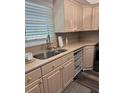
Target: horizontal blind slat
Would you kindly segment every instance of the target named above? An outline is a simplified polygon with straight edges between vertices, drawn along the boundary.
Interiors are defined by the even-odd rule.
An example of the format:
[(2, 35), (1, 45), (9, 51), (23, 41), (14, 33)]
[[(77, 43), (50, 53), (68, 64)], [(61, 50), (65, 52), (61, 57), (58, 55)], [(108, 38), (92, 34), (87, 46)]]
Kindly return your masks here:
[(48, 33), (50, 34), (50, 37), (54, 37), (54, 31), (53, 29), (54, 25), (53, 27), (52, 13), (52, 9), (48, 7), (35, 4), (27, 2), (26, 1), (25, 8), (25, 18), (26, 34), (26, 40), (42, 39), (47, 37)]

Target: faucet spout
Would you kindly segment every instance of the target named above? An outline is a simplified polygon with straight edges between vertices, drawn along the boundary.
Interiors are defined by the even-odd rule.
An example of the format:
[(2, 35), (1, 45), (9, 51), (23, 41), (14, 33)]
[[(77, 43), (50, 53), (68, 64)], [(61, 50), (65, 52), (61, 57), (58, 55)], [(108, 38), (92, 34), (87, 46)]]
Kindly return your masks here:
[(51, 44), (50, 35), (48, 34), (46, 41), (47, 49), (51, 50), (49, 49), (51, 49)]

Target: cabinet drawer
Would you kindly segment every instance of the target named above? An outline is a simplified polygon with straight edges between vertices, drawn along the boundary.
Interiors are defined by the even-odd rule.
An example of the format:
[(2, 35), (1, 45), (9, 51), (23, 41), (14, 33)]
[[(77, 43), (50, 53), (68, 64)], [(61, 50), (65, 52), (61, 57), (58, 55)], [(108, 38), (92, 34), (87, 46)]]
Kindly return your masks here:
[(70, 53), (62, 57), (62, 59), (65, 63), (66, 62), (69, 60), (74, 59), (73, 53)]
[(69, 60), (73, 58), (73, 54), (71, 53), (70, 53), (66, 55), (53, 61), (52, 62), (45, 65), (41, 67), (42, 71), (42, 75), (44, 75), (48, 73), (53, 70), (59, 66), (60, 66)]
[(40, 78), (41, 76), (41, 69), (39, 68), (30, 72), (25, 75), (25, 85), (27, 85)]
[(64, 63), (62, 59), (63, 58), (58, 58), (60, 59), (57, 59), (53, 61), (52, 62), (45, 65), (41, 67), (42, 71), (42, 75), (44, 75), (48, 73), (56, 68)]
[[(34, 82), (26, 86), (25, 87), (25, 93), (40, 93), (44, 93), (43, 84), (43, 82), (41, 78), (34, 81)], [(42, 92), (40, 92), (40, 91), (41, 91)]]

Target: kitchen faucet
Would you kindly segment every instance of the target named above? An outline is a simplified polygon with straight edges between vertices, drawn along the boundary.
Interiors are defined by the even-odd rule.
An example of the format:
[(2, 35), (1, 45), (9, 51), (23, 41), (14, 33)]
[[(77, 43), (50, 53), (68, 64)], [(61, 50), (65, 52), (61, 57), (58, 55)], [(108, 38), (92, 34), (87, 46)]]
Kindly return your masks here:
[(56, 46), (52, 46), (51, 41), (51, 40), (49, 33), (46, 39), (46, 49), (48, 50), (57, 49), (57, 47)]
[(46, 39), (46, 43), (48, 51), (49, 50), (51, 50), (51, 43), (50, 36), (49, 33)]

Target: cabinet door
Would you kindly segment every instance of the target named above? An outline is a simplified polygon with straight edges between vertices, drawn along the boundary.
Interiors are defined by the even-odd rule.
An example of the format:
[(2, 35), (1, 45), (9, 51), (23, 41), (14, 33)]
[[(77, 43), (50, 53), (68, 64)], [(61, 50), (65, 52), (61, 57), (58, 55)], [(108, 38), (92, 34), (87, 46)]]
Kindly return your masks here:
[(61, 81), (61, 70), (57, 69), (58, 70), (55, 70), (51, 72), (44, 76), (43, 77), (44, 86), (45, 90), (45, 93), (61, 93), (62, 88)]
[(70, 32), (68, 31), (73, 31), (74, 23), (74, 7), (72, 2), (68, 0), (65, 0), (64, 3), (65, 6), (64, 7), (65, 13), (64, 11), (65, 16), (64, 14), (65, 20), (65, 31)]
[(73, 20), (74, 22), (73, 27), (73, 31), (77, 31), (77, 12), (78, 14), (77, 9), (78, 9), (76, 4), (74, 2), (73, 4)]
[(73, 60), (63, 65), (62, 76), (63, 87), (64, 89), (67, 85), (68, 86), (69, 83), (73, 80), (74, 74), (74, 64)]
[(77, 7), (77, 31), (82, 31), (83, 29), (83, 9), (79, 4)]
[(25, 91), (26, 89), (26, 93), (44, 93), (44, 91), (42, 79), (39, 79), (35, 81), (34, 82), (28, 85), (27, 84)]
[(72, 14), (69, 14), (73, 12), (70, 11), (71, 8), (69, 0), (65, 0), (64, 3), (64, 12), (65, 16), (64, 14), (65, 20), (65, 30), (67, 31), (71, 30), (71, 21), (70, 23), (71, 19), (70, 21), (70, 15)]
[(35, 85), (35, 86), (26, 92), (27, 93), (40, 93), (40, 89), (39, 85)]
[(99, 7), (97, 6), (95, 7), (93, 7), (92, 22), (92, 28), (93, 30), (97, 30), (99, 27)]
[(84, 48), (84, 52), (83, 56), (84, 54), (83, 60), (84, 58), (83, 63), (83, 68), (87, 69), (88, 68), (92, 68), (93, 67), (94, 55), (94, 46), (88, 46)]
[(84, 7), (83, 8), (83, 29), (86, 30), (90, 30), (91, 29), (92, 15), (92, 8), (88, 6)]

